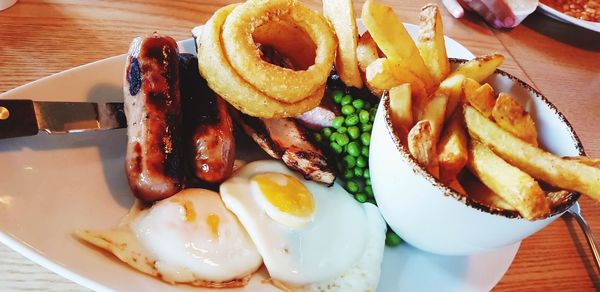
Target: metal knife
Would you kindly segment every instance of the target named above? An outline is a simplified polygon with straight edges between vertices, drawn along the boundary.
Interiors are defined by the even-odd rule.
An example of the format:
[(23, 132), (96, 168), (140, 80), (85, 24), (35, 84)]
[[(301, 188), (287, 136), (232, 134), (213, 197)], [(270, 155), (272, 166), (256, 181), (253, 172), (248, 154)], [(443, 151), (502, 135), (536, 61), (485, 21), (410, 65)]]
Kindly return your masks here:
[(113, 129), (123, 128), (127, 127), (126, 119), (123, 109), (123, 103), (101, 103), (79, 102), (54, 102), (23, 100), (10, 100), (0, 99), (0, 139), (35, 135), (42, 131), (52, 134), (61, 134)]

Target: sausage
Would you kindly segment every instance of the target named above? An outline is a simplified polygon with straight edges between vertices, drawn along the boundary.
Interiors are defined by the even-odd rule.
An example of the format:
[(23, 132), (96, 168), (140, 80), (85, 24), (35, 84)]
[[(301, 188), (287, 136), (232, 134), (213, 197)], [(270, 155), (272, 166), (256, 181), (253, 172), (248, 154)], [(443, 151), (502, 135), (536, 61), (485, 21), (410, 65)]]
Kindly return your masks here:
[(179, 84), (179, 64), (178, 49), (176, 41), (169, 37), (155, 34), (145, 38), (137, 38), (133, 40), (127, 58), (124, 86), (125, 110), (128, 126), (127, 131), (128, 139), (125, 168), (130, 188), (136, 197), (146, 202), (152, 202), (172, 196), (183, 188), (183, 176), (181, 141), (181, 102)]
[(233, 125), (226, 102), (208, 87), (207, 83), (199, 74), (197, 58), (190, 54), (180, 54), (180, 62), (181, 90), (184, 133), (184, 139), (187, 161), (190, 165), (193, 174), (200, 180), (211, 183), (221, 182), (231, 175), (235, 159), (235, 140), (233, 132)]

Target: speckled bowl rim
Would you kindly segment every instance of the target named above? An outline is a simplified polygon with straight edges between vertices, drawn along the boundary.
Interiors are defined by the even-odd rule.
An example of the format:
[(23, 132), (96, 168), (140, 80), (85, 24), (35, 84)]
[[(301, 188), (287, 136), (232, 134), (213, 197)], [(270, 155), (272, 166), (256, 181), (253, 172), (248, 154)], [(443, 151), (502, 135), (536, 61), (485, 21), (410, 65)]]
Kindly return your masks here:
[[(455, 191), (430, 174), (409, 154), (408, 150), (402, 143), (400, 138), (400, 133), (397, 132), (392, 125), (390, 114), (389, 96), (385, 94), (382, 100), (384, 113), (384, 120), (386, 125), (387, 131), (400, 154), (401, 154), (410, 165), (414, 173), (422, 176), (435, 187), (441, 190), (445, 196), (451, 197), (468, 206), (489, 214), (496, 215), (513, 219), (525, 219), (516, 211), (506, 210), (485, 205)], [(558, 117), (562, 123), (566, 125), (577, 150), (580, 156), (585, 156), (585, 152), (582, 144), (578, 136), (572, 126), (561, 112), (544, 95), (528, 84), (511, 74), (497, 68), (494, 74), (498, 74), (508, 78), (514, 81), (520, 86), (534, 94), (544, 102)], [(552, 207), (549, 215), (545, 217), (535, 219), (534, 221), (546, 219), (562, 213), (572, 206), (580, 197), (580, 193), (576, 192), (570, 192), (566, 200), (559, 204)], [(451, 63), (463, 63), (469, 61), (464, 59), (449, 58)]]

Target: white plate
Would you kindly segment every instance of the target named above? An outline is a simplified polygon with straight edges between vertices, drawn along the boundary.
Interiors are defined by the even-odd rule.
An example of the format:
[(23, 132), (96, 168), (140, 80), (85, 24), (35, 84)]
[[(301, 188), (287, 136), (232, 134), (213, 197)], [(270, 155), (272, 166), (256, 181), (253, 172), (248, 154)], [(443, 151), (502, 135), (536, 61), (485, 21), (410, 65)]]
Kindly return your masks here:
[[(104, 253), (81, 243), (72, 236), (73, 231), (82, 228), (103, 229), (114, 228), (133, 202), (124, 173), (124, 155), (126, 147), (125, 129), (106, 132), (59, 136), (40, 135), (33, 137), (0, 140), (0, 241), (26, 257), (55, 272), (80, 284), (95, 290), (142, 291), (166, 291), (203, 290), (185, 285), (172, 286), (137, 272)], [(467, 257), (447, 257), (424, 253), (405, 244), (397, 248), (386, 248), (379, 291), (417, 290), (474, 291), (488, 291), (500, 280), (510, 265), (518, 249), (519, 243), (487, 254)], [(58, 101), (122, 101), (122, 77), (125, 58), (121, 55), (72, 69), (28, 84), (2, 94), (0, 98), (27, 99)], [(448, 55), (452, 57), (471, 58), (473, 54), (456, 42), (447, 38)], [(275, 289), (261, 282), (265, 272), (253, 278), (246, 290)], [(179, 43), (182, 52), (194, 52), (194, 41), (186, 40)], [(406, 25), (413, 37), (417, 34), (418, 26)], [(258, 148), (252, 147), (247, 149), (257, 155)]]
[(572, 17), (561, 12), (549, 6), (539, 2), (539, 8), (541, 12), (551, 17), (560, 21), (573, 24), (593, 31), (600, 32), (600, 23), (582, 20), (577, 18)]

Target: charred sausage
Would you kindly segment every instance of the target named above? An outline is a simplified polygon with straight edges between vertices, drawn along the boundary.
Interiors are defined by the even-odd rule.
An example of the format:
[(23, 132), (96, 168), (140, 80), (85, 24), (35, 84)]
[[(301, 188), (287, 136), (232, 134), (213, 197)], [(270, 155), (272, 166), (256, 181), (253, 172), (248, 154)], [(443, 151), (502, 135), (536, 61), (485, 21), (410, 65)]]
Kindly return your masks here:
[(185, 133), (184, 137), (187, 157), (187, 162), (191, 165), (192, 171), (197, 178), (203, 181), (211, 183), (221, 182), (231, 175), (235, 159), (235, 143), (232, 120), (229, 114), (226, 102), (208, 87), (207, 83), (199, 74), (197, 58), (190, 54), (180, 54), (180, 66), (182, 107)]
[(179, 60), (177, 43), (172, 38), (155, 34), (145, 38), (137, 38), (133, 40), (128, 53), (124, 84), (125, 106), (125, 112), (128, 124), (128, 141), (125, 168), (130, 187), (135, 196), (144, 201), (151, 202), (163, 199), (175, 194), (183, 188), (183, 177), (181, 141), (181, 103), (179, 83)]

